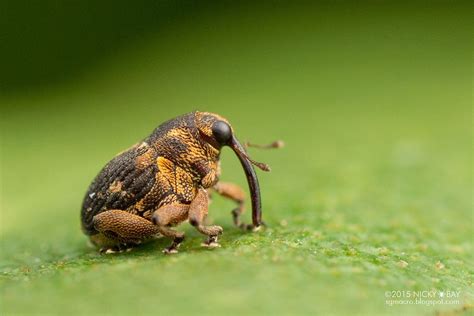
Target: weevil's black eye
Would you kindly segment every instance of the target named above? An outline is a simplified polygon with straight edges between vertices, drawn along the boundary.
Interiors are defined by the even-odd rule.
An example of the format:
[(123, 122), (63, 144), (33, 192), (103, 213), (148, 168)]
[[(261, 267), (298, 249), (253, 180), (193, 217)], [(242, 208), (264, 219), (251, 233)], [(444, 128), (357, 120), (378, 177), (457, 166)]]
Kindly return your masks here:
[(214, 137), (219, 144), (223, 145), (227, 144), (230, 140), (232, 136), (232, 132), (230, 127), (228, 124), (223, 121), (216, 121), (212, 126), (212, 132)]

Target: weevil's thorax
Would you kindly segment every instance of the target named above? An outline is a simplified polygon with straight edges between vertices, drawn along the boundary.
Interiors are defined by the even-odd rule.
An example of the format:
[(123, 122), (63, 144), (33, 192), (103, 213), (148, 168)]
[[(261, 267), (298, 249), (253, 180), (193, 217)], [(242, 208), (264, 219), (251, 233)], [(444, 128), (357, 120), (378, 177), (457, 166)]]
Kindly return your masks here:
[(207, 124), (202, 125), (200, 120), (202, 112), (195, 112), (186, 114), (164, 123), (158, 127), (146, 141), (154, 147), (159, 157), (163, 157), (171, 161), (191, 175), (198, 184), (206, 173), (205, 169), (212, 168), (218, 169), (220, 153), (220, 149), (213, 146), (203, 140), (201, 128), (206, 127)]

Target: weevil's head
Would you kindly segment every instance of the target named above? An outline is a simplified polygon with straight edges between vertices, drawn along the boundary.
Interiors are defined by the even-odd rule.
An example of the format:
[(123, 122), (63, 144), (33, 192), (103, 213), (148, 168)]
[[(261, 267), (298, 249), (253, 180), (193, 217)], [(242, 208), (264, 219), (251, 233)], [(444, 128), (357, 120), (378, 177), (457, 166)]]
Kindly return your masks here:
[(265, 171), (270, 171), (268, 165), (254, 161), (247, 154), (244, 148), (235, 136), (234, 132), (229, 122), (224, 118), (216, 114), (205, 112), (195, 112), (195, 120), (201, 139), (220, 151), (223, 146), (228, 146), (234, 151), (241, 163), (247, 178), (251, 195), (252, 209), (252, 218), (254, 227), (258, 227), (262, 224), (261, 217), (261, 200), (258, 180), (253, 165)]

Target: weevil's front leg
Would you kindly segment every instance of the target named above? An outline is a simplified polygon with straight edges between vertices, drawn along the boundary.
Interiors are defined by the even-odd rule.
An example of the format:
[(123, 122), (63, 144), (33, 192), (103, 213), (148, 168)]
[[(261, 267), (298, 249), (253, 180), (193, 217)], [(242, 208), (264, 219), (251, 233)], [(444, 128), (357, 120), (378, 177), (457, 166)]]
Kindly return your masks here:
[(224, 182), (219, 182), (214, 186), (214, 190), (220, 195), (233, 201), (237, 203), (237, 207), (232, 210), (233, 221), (235, 225), (240, 228), (244, 228), (245, 229), (254, 227), (251, 225), (247, 225), (241, 222), (240, 217), (244, 210), (244, 204), (245, 194), (243, 190), (237, 185), (232, 183)]
[(115, 250), (120, 250), (124, 246), (135, 245), (140, 243), (159, 234), (159, 230), (149, 220), (122, 210), (110, 210), (98, 214), (93, 217), (93, 223), (94, 227), (99, 233), (91, 236), (91, 241), (96, 245), (101, 247), (101, 252), (111, 253)]
[(187, 219), (190, 205), (182, 204), (173, 204), (167, 205), (161, 207), (155, 211), (152, 217), (152, 221), (156, 226), (158, 230), (162, 235), (173, 238), (172, 244), (168, 247), (163, 250), (164, 253), (169, 254), (179, 252), (177, 250), (184, 239), (184, 232), (179, 232), (172, 229), (170, 227), (178, 224)]
[(207, 240), (201, 245), (208, 247), (218, 247), (220, 246), (217, 241), (218, 235), (222, 234), (223, 230), (221, 226), (205, 226), (204, 221), (208, 213), (209, 202), (209, 198), (208, 194), (204, 188), (200, 188), (196, 196), (190, 205), (189, 214), (189, 221), (197, 230), (203, 234), (208, 236)]

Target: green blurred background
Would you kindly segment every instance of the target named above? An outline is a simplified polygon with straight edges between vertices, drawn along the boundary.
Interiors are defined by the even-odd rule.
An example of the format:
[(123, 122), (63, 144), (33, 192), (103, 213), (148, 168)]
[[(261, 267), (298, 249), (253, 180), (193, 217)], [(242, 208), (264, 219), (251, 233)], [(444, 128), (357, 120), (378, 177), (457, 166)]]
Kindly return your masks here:
[[(349, 2), (137, 1), (2, 1), (0, 9), (1, 237), (0, 270), (1, 314), (230, 314), (358, 314), (362, 315), (399, 314), (429, 315), (439, 312), (472, 313), (473, 294), (472, 125), (472, 4), (468, 2)], [(166, 257), (159, 252), (169, 241), (161, 240), (122, 255), (101, 256), (88, 247), (79, 225), (79, 211), (85, 189), (98, 171), (113, 155), (148, 135), (158, 124), (172, 117), (197, 109), (219, 113), (230, 120), (240, 139), (263, 143), (283, 138), (288, 146), (278, 151), (250, 151), (253, 158), (271, 164), (273, 173), (260, 173), (265, 219), (270, 228), (257, 234), (244, 234), (231, 226), (232, 203), (216, 198), (211, 208), (210, 220), (225, 226), (221, 249), (206, 251), (199, 247), (201, 237), (185, 224), (181, 227), (189, 236), (178, 256)], [(459, 304), (388, 306), (385, 291), (454, 290), (461, 292)], [(237, 160), (228, 150), (223, 153), (223, 179), (245, 185), (245, 178)]]

